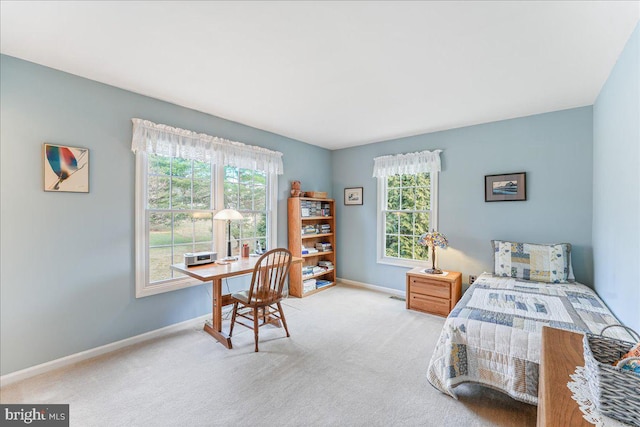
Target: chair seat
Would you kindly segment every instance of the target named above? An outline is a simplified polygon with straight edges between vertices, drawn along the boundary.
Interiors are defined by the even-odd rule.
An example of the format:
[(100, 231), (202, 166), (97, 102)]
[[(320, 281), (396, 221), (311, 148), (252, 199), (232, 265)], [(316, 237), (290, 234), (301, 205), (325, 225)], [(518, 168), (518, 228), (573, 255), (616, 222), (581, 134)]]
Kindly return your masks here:
[[(266, 292), (254, 292), (254, 295), (252, 297), (251, 303), (256, 304), (270, 304), (274, 302), (279, 299), (276, 291), (270, 289)], [(231, 295), (232, 298), (241, 302), (247, 306), (250, 302), (248, 296), (249, 290), (245, 290)]]

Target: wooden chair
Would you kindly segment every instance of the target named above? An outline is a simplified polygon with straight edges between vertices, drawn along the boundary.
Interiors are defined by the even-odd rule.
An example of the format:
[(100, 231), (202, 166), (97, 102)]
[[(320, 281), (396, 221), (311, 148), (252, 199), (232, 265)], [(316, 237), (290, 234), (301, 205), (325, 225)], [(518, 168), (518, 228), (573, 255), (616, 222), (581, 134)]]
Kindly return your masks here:
[[(234, 304), (229, 336), (232, 336), (234, 326), (236, 322), (244, 326), (254, 330), (255, 352), (258, 352), (258, 328), (266, 324), (281, 321), (286, 331), (286, 336), (290, 337), (285, 318), (280, 302), (283, 298), (283, 291), (284, 283), (288, 275), (292, 259), (292, 254), (288, 249), (278, 248), (267, 252), (260, 257), (255, 265), (249, 290), (232, 294), (232, 300)], [(253, 324), (248, 324), (236, 319), (240, 317), (250, 320)]]

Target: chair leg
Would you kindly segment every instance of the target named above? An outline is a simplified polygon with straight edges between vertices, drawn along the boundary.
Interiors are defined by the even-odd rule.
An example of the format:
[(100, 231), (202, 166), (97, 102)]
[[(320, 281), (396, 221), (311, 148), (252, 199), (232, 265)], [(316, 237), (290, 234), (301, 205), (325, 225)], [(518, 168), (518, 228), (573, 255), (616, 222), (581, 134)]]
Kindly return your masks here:
[(235, 302), (234, 304), (232, 318), (230, 328), (229, 336), (231, 337), (233, 332), (234, 325), (235, 323), (238, 306), (238, 302)]
[(254, 306), (253, 310), (254, 324), (254, 332), (255, 348), (255, 352), (259, 352), (258, 345), (258, 335), (259, 325), (258, 308)]
[(282, 322), (286, 332), (286, 336), (289, 337), (290, 337), (284, 313), (282, 309), (281, 304), (280, 302), (277, 302), (277, 306), (279, 311)]

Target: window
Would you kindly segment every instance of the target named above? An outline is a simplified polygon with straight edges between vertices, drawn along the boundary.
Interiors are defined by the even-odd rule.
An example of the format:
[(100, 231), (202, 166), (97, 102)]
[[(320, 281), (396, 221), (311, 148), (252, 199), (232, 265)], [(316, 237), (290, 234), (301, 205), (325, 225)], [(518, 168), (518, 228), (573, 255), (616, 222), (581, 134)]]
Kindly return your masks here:
[(148, 283), (157, 283), (183, 276), (169, 268), (171, 264), (182, 262), (184, 253), (214, 250), (214, 232), (213, 213), (214, 203), (213, 192), (215, 181), (212, 171), (212, 165), (202, 162), (173, 157), (167, 157), (153, 154), (148, 156), (147, 168), (147, 196), (146, 211), (148, 235)]
[(282, 173), (282, 153), (137, 119), (133, 119), (134, 126), (132, 148), (136, 155), (136, 201), (135, 205), (136, 251), (136, 297), (142, 297), (201, 284), (201, 282), (171, 270), (170, 265), (184, 261), (184, 252), (216, 251), (221, 256), (227, 255), (226, 222), (213, 220), (216, 211), (226, 208), (237, 209), (245, 218), (241, 221), (232, 222), (232, 250), (235, 255), (239, 254), (241, 246), (246, 242), (253, 251), (258, 244), (263, 248), (269, 248), (276, 245), (277, 197), (277, 175)]
[(226, 208), (236, 209), (244, 216), (244, 221), (232, 222), (232, 255), (239, 255), (241, 246), (245, 243), (254, 251), (258, 243), (262, 249), (271, 247), (276, 240), (276, 219), (272, 207), (276, 207), (276, 200), (270, 198), (277, 193), (272, 187), (277, 180), (276, 176), (270, 177), (266, 172), (229, 166), (217, 168), (211, 163), (153, 154), (138, 153), (138, 167), (145, 171), (144, 178), (146, 191), (139, 191), (145, 198), (139, 201), (143, 234), (138, 234), (139, 257), (142, 261), (137, 267), (138, 273), (137, 296), (145, 296), (195, 285), (202, 283), (170, 269), (171, 264), (183, 262), (184, 252), (217, 251), (220, 256), (226, 255), (226, 227), (223, 221), (214, 221), (213, 217), (217, 211)]
[(268, 193), (267, 176), (265, 172), (233, 167), (224, 167), (224, 207), (238, 210), (245, 219), (239, 223), (232, 223), (232, 235), (236, 237), (236, 243), (232, 248), (232, 254), (237, 257), (243, 244), (248, 244), (252, 253), (258, 244), (262, 248), (270, 247), (268, 236), (268, 214), (267, 205)]
[(408, 266), (418, 265), (418, 261), (427, 260), (429, 255), (427, 248), (417, 243), (420, 236), (431, 230), (437, 230), (437, 203), (438, 173), (440, 169), (439, 149), (434, 152), (423, 152), (380, 157), (375, 159), (374, 176), (378, 178), (378, 263)]

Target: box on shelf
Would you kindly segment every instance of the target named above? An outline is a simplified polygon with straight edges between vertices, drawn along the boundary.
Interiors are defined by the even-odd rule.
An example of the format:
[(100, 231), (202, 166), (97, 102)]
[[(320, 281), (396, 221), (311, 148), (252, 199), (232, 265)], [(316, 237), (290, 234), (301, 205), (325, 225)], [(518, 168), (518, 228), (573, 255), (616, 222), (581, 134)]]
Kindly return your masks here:
[(319, 198), (323, 199), (327, 198), (328, 193), (327, 192), (313, 191), (308, 191), (310, 192), (305, 192), (305, 196), (307, 197), (314, 198)]

